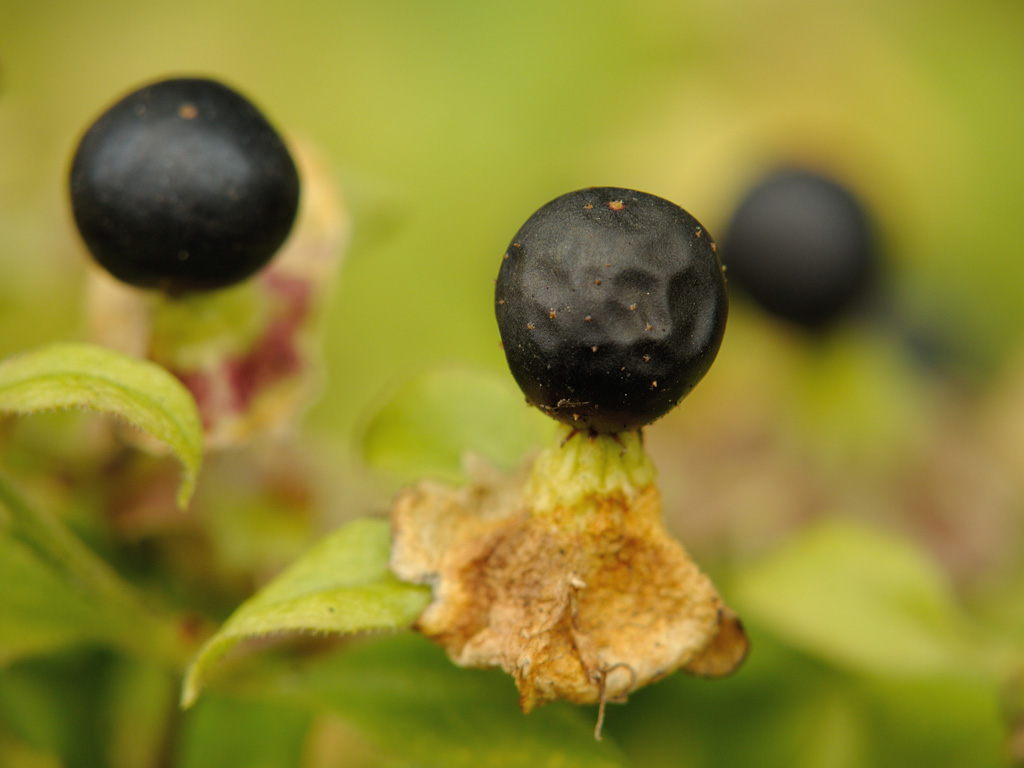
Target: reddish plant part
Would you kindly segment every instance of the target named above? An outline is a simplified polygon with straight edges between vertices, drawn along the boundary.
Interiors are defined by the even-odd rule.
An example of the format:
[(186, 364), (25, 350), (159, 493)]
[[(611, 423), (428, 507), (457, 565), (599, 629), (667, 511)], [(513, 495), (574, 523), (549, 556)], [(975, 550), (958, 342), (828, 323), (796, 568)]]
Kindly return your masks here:
[(347, 237), (348, 223), (344, 206), (320, 159), (306, 146), (292, 147), (303, 179), (303, 195), (295, 232), (275, 259), (247, 283), (226, 290), (176, 298), (137, 290), (121, 284), (99, 269), (91, 270), (88, 316), (94, 341), (159, 363), (180, 378), (195, 396), (204, 424), (208, 448), (233, 446), (259, 433), (287, 431), (318, 387), (317, 340), (318, 320), (326, 303)]

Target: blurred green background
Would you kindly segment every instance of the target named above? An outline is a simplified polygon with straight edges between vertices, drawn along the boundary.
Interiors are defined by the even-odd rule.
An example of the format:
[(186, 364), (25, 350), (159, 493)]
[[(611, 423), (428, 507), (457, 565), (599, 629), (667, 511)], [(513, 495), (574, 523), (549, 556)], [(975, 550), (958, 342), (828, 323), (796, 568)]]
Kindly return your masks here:
[[(285, 134), (310, 141), (324, 151), (352, 216), (352, 238), (327, 317), (323, 351), (327, 383), (306, 421), (308, 433), (337, 464), (337, 520), (384, 508), (391, 485), (373, 485), (353, 466), (363, 429), (392, 391), (417, 372), (452, 363), (505, 375), (492, 308), (492, 282), (507, 241), (537, 207), (563, 192), (594, 184), (632, 187), (670, 198), (719, 234), (744, 188), (781, 161), (807, 162), (835, 174), (857, 191), (878, 218), (886, 258), (883, 292), (901, 323), (946, 351), (942, 371), (923, 370), (909, 358), (891, 326), (850, 323), (823, 340), (809, 341), (736, 299), (719, 361), (685, 405), (647, 431), (674, 529), (739, 607), (753, 610), (754, 657), (733, 680), (712, 685), (672, 679), (613, 711), (607, 732), (624, 751), (615, 758), (637, 765), (997, 765), (1010, 763), (1013, 724), (1024, 704), (1003, 660), (1024, 640), (1021, 477), (1024, 473), (1024, 231), (1018, 215), (1024, 196), (1024, 6), (1017, 2), (754, 2), (750, 0), (441, 2), (97, 2), (0, 0), (0, 356), (51, 340), (82, 337), (84, 257), (70, 222), (65, 186), (70, 155), (83, 128), (112, 101), (143, 83), (173, 74), (219, 77), (248, 95)], [(863, 640), (838, 620), (837, 640), (800, 625), (819, 603), (756, 587), (805, 584), (818, 555), (783, 548), (815, 519), (830, 515), (864, 524), (927, 558), (927, 615), (948, 610), (973, 628), (948, 630), (982, 662), (940, 663), (940, 673), (901, 675), (899, 660), (916, 657), (913, 643), (888, 662), (886, 634)], [(177, 752), (184, 765), (297, 765), (306, 723), (251, 704), (213, 700)], [(61, 677), (61, 663), (73, 667), (71, 697), (88, 698), (89, 677), (122, 662), (90, 659), (30, 662), (0, 680), (0, 712), (31, 694), (45, 711), (45, 695), (27, 681)], [(8, 735), (30, 733), (24, 765), (79, 764), (61, 739), (10, 725)], [(834, 583), (856, 582), (880, 554), (851, 533), (824, 564), (851, 561)], [(377, 764), (342, 735), (327, 729), (324, 765)], [(222, 723), (234, 717), (273, 747), (256, 748), (244, 731), (233, 754)], [(105, 754), (96, 735), (82, 755)], [(210, 756), (214, 742), (226, 749), (220, 763)]]
[[(328, 154), (354, 214), (354, 240), (334, 304), (326, 346), (331, 386), (316, 411), (316, 424), (345, 433), (381, 389), (411, 367), (450, 358), (500, 369), (502, 363), (490, 303), (497, 258), (518, 227), (535, 208), (560, 193), (586, 185), (626, 185), (672, 198), (718, 233), (745, 184), (781, 158), (806, 157), (835, 168), (859, 188), (882, 218), (896, 291), (907, 306), (989, 366), (998, 366), (1024, 332), (1024, 272), (1016, 267), (1024, 236), (1014, 224), (1024, 180), (1024, 105), (1015, 97), (1024, 68), (1020, 7), (1014, 3), (839, 3), (653, 2), (529, 3), (125, 3), (5, 2), (0, 42), (2, 167), (0, 174), (2, 273), (3, 352), (74, 332), (79, 321), (76, 279), (82, 254), (71, 232), (64, 187), (70, 154), (84, 127), (115, 98), (147, 81), (172, 74), (197, 73), (221, 78), (249, 94), (284, 132), (310, 139)], [(38, 320), (25, 328), (26, 312)]]

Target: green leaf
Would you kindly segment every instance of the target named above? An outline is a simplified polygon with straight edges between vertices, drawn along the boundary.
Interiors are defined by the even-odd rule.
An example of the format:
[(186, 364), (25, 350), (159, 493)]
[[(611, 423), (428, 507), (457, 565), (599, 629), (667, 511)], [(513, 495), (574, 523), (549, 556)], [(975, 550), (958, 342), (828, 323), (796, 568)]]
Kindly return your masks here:
[(838, 691), (842, 699), (850, 681), (785, 644), (744, 615), (744, 625), (753, 642), (752, 652), (740, 670), (731, 676), (710, 680), (677, 673), (632, 695), (626, 706), (609, 710), (606, 729), (617, 738), (636, 766), (677, 766), (681, 768), (751, 768), (765, 766), (802, 766), (802, 754), (813, 748), (821, 722), (808, 724), (827, 709), (826, 701)]
[(998, 697), (990, 682), (953, 677), (909, 679), (873, 677), (862, 679), (860, 694), (871, 709), (876, 753), (863, 764), (875, 766), (942, 766), (946, 768), (1005, 768), (1016, 763), (1008, 759), (1007, 732), (1000, 716)]
[(43, 510), (33, 510), (0, 476), (0, 591), (0, 662), (78, 642), (104, 642), (147, 657), (180, 665), (179, 639), (174, 623), (151, 612), (140, 594), (79, 540), (57, 519)]
[(24, 660), (0, 672), (0, 733), (8, 732), (35, 749), (52, 755), (57, 761), (49, 764), (72, 768), (106, 766), (103, 745), (107, 730), (104, 708), (106, 687), (109, 681), (111, 654), (95, 649), (77, 649), (71, 652)]
[(32, 747), (10, 736), (4, 732), (0, 730), (0, 765), (7, 766), (18, 766), (18, 768), (62, 768), (62, 764), (57, 756), (49, 751)]
[(280, 632), (347, 633), (405, 628), (414, 621), (431, 600), (429, 588), (402, 583), (389, 572), (390, 535), (388, 523), (382, 520), (361, 519), (348, 524), (329, 535), (259, 592), (240, 606), (215, 635), (206, 642), (189, 669), (183, 688), (182, 705), (187, 707), (194, 703), (212, 666), (241, 640)]
[(978, 644), (937, 567), (910, 542), (849, 520), (835, 519), (816, 524), (770, 556), (744, 570), (729, 594), (742, 614), (757, 620), (794, 646), (840, 666), (884, 675), (907, 676), (981, 672), (985, 667), (984, 649)]
[(404, 481), (430, 476), (455, 483), (465, 479), (464, 461), (467, 454), (477, 454), (501, 469), (515, 469), (531, 449), (549, 442), (556, 423), (528, 405), (510, 377), (459, 368), (431, 369), (405, 382), (368, 422), (362, 436), (362, 453), (367, 463)]
[(311, 719), (310, 714), (302, 709), (275, 702), (249, 701), (245, 699), (209, 696), (191, 711), (186, 718), (181, 736), (180, 755), (174, 764), (182, 768), (222, 768), (229, 766), (252, 768), (299, 768), (303, 763), (303, 746)]
[(849, 674), (847, 669), (825, 664), (782, 641), (752, 617), (743, 623), (754, 641), (753, 652), (739, 672), (727, 678), (704, 680), (678, 674), (633, 694), (625, 707), (610, 709), (607, 727), (637, 766), (678, 766), (682, 768), (760, 768), (767, 766), (810, 768), (869, 766), (941, 766), (945, 768), (976, 768), (1006, 765), (990, 758), (999, 752), (1001, 737), (992, 683), (951, 676), (916, 678)]
[(861, 473), (891, 473), (920, 451), (914, 451), (931, 426), (936, 407), (934, 392), (907, 360), (906, 353), (891, 337), (852, 324), (822, 339), (802, 357), (795, 381), (796, 388), (788, 406), (792, 423), (802, 432), (801, 437), (812, 447), (815, 462), (843, 476), (853, 463)]
[[(601, 743), (594, 740), (596, 707), (583, 708), (562, 702), (550, 704), (524, 716), (517, 707), (518, 696), (511, 680), (502, 671), (461, 669), (452, 664), (441, 649), (416, 635), (402, 635), (370, 641), (307, 664), (298, 671), (292, 669), (277, 680), (284, 693), (318, 711), (329, 709), (350, 722), (382, 751), (397, 758), (396, 764), (438, 768), (516, 768), (523, 766), (562, 768), (611, 768), (627, 764), (621, 752), (607, 736)], [(616, 710), (612, 708), (607, 717), (614, 723)]]
[(92, 641), (116, 641), (133, 628), (131, 617), (109, 610), (106, 604), (82, 593), (41, 560), (30, 547), (7, 536), (0, 535), (0, 582), (4, 585), (0, 592), (0, 665), (25, 655), (46, 652), (75, 642)]
[(93, 345), (74, 343), (58, 343), (12, 357), (0, 363), (0, 412), (27, 414), (53, 409), (84, 407), (117, 416), (167, 445), (183, 466), (183, 475), (177, 502), (184, 508), (187, 504), (195, 485), (203, 451), (203, 430), (196, 406), (190, 393), (176, 378), (158, 365)]

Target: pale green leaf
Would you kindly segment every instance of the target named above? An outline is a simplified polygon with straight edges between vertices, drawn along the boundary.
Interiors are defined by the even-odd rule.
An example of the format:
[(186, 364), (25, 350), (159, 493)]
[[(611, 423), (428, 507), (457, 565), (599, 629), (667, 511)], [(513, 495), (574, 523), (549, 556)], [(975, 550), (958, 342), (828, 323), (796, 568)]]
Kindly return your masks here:
[(849, 520), (834, 519), (817, 524), (772, 555), (744, 570), (729, 594), (741, 612), (769, 628), (784, 640), (823, 659), (853, 669), (897, 676), (941, 674), (981, 667), (979, 649), (939, 569), (911, 542)]
[(153, 613), (140, 594), (46, 510), (32, 509), (0, 475), (0, 591), (0, 662), (80, 642), (107, 642), (128, 651), (179, 664), (178, 635), (173, 621)]
[[(600, 743), (594, 739), (597, 707), (580, 707), (558, 701), (525, 715), (519, 711), (517, 691), (511, 678), (497, 670), (461, 669), (452, 664), (442, 650), (423, 638), (408, 634), (379, 639), (343, 650), (278, 677), (278, 686), (286, 695), (318, 711), (329, 709), (353, 724), (369, 741), (399, 764), (435, 768), (520, 768), (613, 768), (627, 763), (608, 732)], [(612, 731), (619, 708), (610, 708), (606, 722)]]
[(7, 766), (18, 766), (18, 768), (62, 768), (62, 764), (57, 756), (51, 752), (24, 743), (0, 731), (0, 765)]
[(179, 506), (185, 507), (195, 486), (203, 449), (203, 430), (195, 403), (190, 393), (174, 376), (156, 364), (93, 345), (77, 343), (58, 343), (12, 357), (0, 363), (0, 412), (27, 414), (49, 410), (76, 407), (88, 408), (117, 416), (165, 444), (183, 465), (183, 476), (178, 497)]
[(1002, 720), (996, 686), (989, 681), (951, 675), (937, 678), (904, 678), (872, 676), (862, 681), (860, 695), (871, 712), (877, 752), (861, 765), (922, 766), (941, 766), (945, 768), (1008, 768), (1019, 763), (1007, 762), (1008, 732)]
[(363, 434), (362, 449), (365, 462), (403, 480), (421, 479), (426, 476), (452, 481), (465, 480), (465, 460), (468, 455), (480, 456), (501, 469), (514, 469), (530, 451), (550, 441), (556, 423), (528, 405), (510, 376), (458, 368), (440, 368), (427, 371), (405, 382), (369, 420)]
[(131, 618), (107, 609), (107, 605), (76, 589), (38, 557), (31, 547), (4, 535), (0, 535), (0, 616), (0, 666), (24, 655), (47, 652), (76, 642), (115, 640), (132, 629)]
[[(109, 681), (112, 654), (94, 649), (80, 649), (46, 656), (22, 660), (0, 672), (0, 734), (10, 734), (52, 756), (54, 761), (50, 766), (65, 768), (109, 768), (104, 755), (104, 742), (107, 731), (104, 708), (105, 695)], [(21, 762), (0, 762), (4, 768), (28, 768)]]
[(860, 472), (884, 473), (891, 472), (912, 456), (930, 427), (936, 406), (932, 391), (914, 368), (908, 365), (905, 350), (900, 349), (892, 338), (854, 324), (823, 339), (802, 360), (793, 395), (788, 404), (793, 424), (802, 431), (801, 437), (813, 446), (815, 462), (828, 466), (838, 473), (847, 472), (854, 463)]
[(329, 535), (259, 592), (240, 606), (215, 635), (205, 644), (192, 664), (185, 681), (182, 697), (183, 706), (190, 706), (195, 700), (212, 666), (241, 640), (281, 632), (341, 633), (405, 628), (413, 622), (430, 601), (430, 589), (401, 582), (389, 572), (390, 535), (388, 523), (382, 520), (361, 519), (348, 524)]

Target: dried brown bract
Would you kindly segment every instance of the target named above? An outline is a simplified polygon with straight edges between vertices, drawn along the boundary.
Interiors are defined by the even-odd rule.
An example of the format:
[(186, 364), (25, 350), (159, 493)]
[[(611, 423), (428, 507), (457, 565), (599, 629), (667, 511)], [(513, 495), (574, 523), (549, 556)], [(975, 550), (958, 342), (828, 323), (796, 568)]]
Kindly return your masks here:
[(401, 579), (433, 585), (435, 600), (419, 618), (417, 629), (443, 646), (456, 664), (466, 667), (501, 667), (516, 679), (523, 711), (559, 698), (583, 705), (623, 700), (634, 690), (680, 669), (702, 676), (720, 676), (732, 672), (745, 658), (748, 643), (738, 618), (722, 601), (713, 585), (664, 527), (659, 493), (653, 483), (653, 469), (635, 435), (590, 438), (581, 435), (542, 453), (525, 488), (511, 482), (481, 483), (458, 489), (425, 482), (399, 495), (393, 510), (394, 542), (391, 567)]

